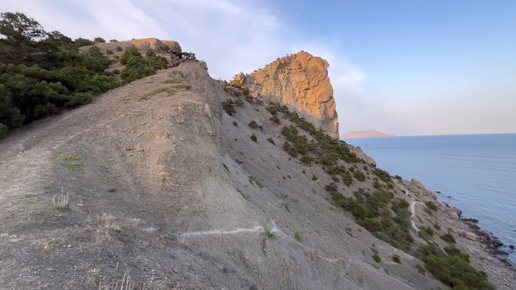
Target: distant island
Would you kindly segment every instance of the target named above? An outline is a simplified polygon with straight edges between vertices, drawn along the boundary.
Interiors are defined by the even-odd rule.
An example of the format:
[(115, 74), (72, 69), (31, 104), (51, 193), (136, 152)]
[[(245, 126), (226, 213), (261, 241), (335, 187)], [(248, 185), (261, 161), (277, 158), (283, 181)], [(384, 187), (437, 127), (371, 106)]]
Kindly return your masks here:
[(340, 135), (340, 138), (362, 138), (381, 137), (392, 137), (396, 135), (381, 132), (374, 130), (364, 130), (362, 131), (353, 131), (345, 133)]

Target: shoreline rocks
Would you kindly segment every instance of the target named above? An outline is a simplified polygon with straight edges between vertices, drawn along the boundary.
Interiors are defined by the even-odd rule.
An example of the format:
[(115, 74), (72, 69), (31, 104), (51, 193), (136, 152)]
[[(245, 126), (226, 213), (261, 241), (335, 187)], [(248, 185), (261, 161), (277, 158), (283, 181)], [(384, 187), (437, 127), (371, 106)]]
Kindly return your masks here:
[[(500, 249), (499, 248), (505, 245), (499, 239), (495, 237), (490, 233), (481, 229), (476, 223), (478, 223), (478, 219), (472, 218), (461, 218), (460, 220), (470, 228), (476, 236), (478, 241), (485, 247), (486, 251), (498, 259), (509, 268), (513, 270), (516, 270), (515, 266), (514, 266), (505, 258), (502, 257), (510, 254)], [(514, 250), (514, 244), (508, 247)]]

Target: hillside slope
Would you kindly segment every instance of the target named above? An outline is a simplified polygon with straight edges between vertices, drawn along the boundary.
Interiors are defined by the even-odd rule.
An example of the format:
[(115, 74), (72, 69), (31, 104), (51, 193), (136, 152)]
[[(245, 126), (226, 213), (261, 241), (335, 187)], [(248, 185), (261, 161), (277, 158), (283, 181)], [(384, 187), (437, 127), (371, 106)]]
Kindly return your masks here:
[[(111, 91), (96, 99), (94, 103), (30, 126), (0, 141), (0, 254), (2, 287), (9, 289), (113, 289), (122, 285), (139, 289), (431, 289), (446, 287), (427, 274), (420, 274), (414, 266), (424, 263), (376, 238), (354, 221), (353, 216), (336, 205), (324, 188), (334, 180), (319, 164), (308, 165), (288, 155), (282, 147), (285, 141), (281, 127), (293, 124), (287, 119), (281, 119), (279, 124), (270, 120), (271, 114), (264, 104), (252, 99), (240, 102), (231, 115), (224, 113), (221, 102), (243, 99), (229, 91), (225, 83), (211, 79), (202, 63), (187, 61), (175, 67)], [(509, 289), (513, 274), (484, 252), (476, 255), (492, 266), (484, 268), (500, 289)], [(346, 186), (339, 183), (338, 188), (348, 197), (358, 188), (374, 190), (374, 165), (357, 161), (355, 168), (365, 170), (365, 181)], [(434, 198), (415, 183), (395, 181), (393, 191), (400, 198), (417, 191), (412, 197), (423, 202)], [(440, 217), (428, 216), (414, 200), (415, 215), (427, 219)], [(443, 217), (442, 223), (466, 234), (466, 229)], [(60, 197), (68, 197), (68, 204), (61, 209), (59, 202)], [(254, 120), (258, 126), (255, 130), (247, 125)], [(438, 205), (444, 215), (448, 213), (445, 205)], [(402, 263), (393, 262), (393, 255), (398, 255)], [(480, 249), (471, 240), (470, 249)], [(417, 243), (423, 242), (413, 231)]]

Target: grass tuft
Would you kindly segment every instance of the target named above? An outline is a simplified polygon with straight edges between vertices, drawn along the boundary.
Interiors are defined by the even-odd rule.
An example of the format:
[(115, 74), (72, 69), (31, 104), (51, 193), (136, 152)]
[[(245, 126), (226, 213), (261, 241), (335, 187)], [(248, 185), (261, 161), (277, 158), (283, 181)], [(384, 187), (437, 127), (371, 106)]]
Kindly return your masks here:
[(53, 204), (55, 208), (59, 209), (63, 209), (68, 207), (69, 201), (69, 194), (64, 192), (64, 189), (62, 189), (61, 194), (57, 194), (53, 196)]
[(73, 171), (77, 169), (81, 166), (86, 164), (85, 160), (82, 157), (75, 153), (71, 153), (73, 154), (67, 154), (59, 155), (57, 159), (61, 165), (68, 169), (68, 170)]

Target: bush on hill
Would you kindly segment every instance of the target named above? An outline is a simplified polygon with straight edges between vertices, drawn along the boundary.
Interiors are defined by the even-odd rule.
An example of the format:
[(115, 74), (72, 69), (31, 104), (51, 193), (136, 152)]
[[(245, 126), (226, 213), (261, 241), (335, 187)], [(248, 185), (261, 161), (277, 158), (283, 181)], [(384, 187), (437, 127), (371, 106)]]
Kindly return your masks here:
[[(3, 130), (16, 128), (41, 118), (59, 113), (65, 108), (72, 108), (92, 102), (95, 96), (119, 86), (120, 82), (115, 78), (113, 73), (105, 71), (112, 62), (101, 53), (100, 49), (92, 44), (106, 42), (99, 36), (93, 41), (81, 38), (73, 40), (56, 31), (46, 32), (38, 22), (20, 13), (3, 12), (0, 17), (0, 126)], [(168, 67), (168, 62), (166, 58), (157, 55), (152, 51), (147, 51), (145, 58), (140, 54), (135, 47), (129, 47), (120, 58), (121, 62), (127, 66), (119, 73), (123, 81), (128, 82), (153, 74), (156, 70)], [(79, 52), (79, 47), (93, 45), (84, 53)], [(122, 47), (117, 47), (116, 51), (121, 51)]]
[(445, 251), (449, 256), (444, 256), (438, 252), (436, 246), (432, 244), (429, 244), (420, 248), (417, 253), (417, 257), (425, 263), (425, 268), (436, 278), (453, 289), (495, 289), (495, 287), (488, 281), (486, 272), (476, 270), (475, 268), (470, 265), (469, 256), (458, 249), (454, 247), (446, 247)]
[(16, 128), (41, 118), (59, 113), (63, 108), (74, 107), (91, 102), (95, 96), (119, 85), (118, 81), (109, 73), (104, 72), (111, 62), (95, 47), (91, 47), (86, 53), (79, 53), (78, 48), (84, 45), (92, 45), (92, 41), (79, 38), (74, 41), (58, 32), (45, 32), (39, 23), (21, 13), (14, 13), (7, 12), (1, 13), (0, 26), (0, 33), (3, 37), (0, 41), (0, 124), (3, 130)]

